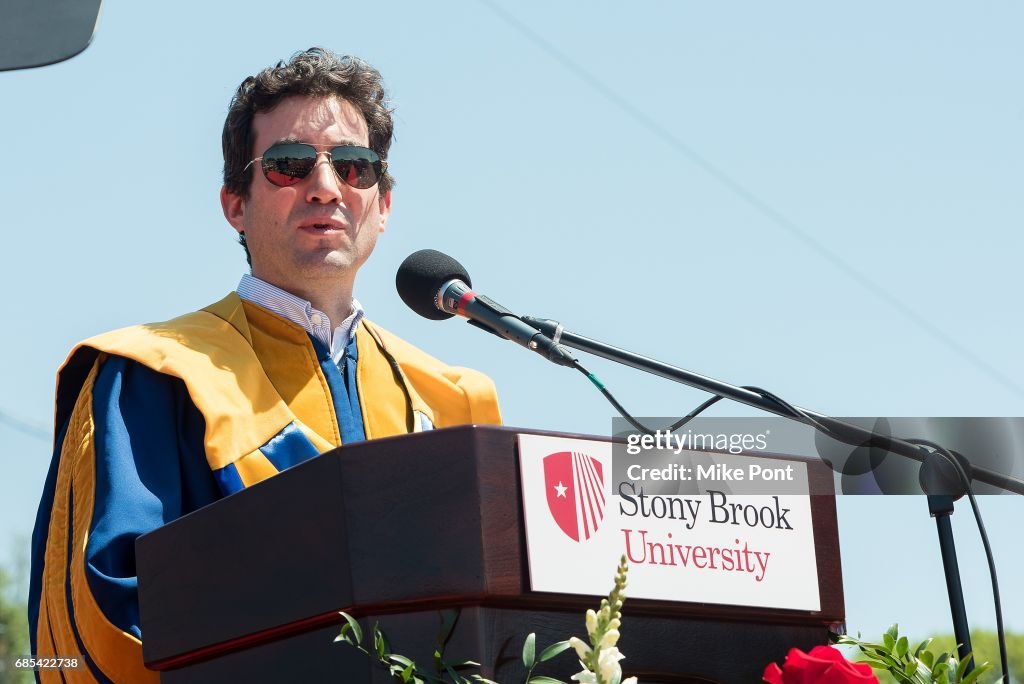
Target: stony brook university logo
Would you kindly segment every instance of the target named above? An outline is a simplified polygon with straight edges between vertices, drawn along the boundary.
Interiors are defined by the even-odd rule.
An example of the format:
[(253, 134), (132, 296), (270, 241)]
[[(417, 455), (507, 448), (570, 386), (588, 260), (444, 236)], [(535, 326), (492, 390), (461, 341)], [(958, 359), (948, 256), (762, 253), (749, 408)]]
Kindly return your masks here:
[(576, 542), (588, 540), (596, 531), (604, 518), (605, 501), (603, 467), (600, 461), (580, 452), (564, 451), (548, 455), (543, 460), (547, 504), (553, 518), (562, 531)]

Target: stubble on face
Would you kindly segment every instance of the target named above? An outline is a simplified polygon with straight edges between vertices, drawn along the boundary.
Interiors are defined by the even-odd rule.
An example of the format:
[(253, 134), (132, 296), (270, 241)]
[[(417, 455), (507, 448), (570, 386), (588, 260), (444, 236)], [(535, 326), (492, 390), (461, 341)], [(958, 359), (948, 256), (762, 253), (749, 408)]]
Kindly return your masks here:
[[(253, 274), (298, 295), (316, 283), (329, 285), (335, 282), (350, 290), (357, 271), (371, 254), (379, 233), (383, 231), (389, 209), (390, 197), (381, 197), (378, 186), (364, 190), (351, 188), (339, 179), (322, 154), (313, 172), (293, 186), (277, 187), (269, 183), (258, 169), (254, 174), (249, 198), (244, 201), (241, 222), (252, 257)], [(256, 156), (277, 142), (298, 141), (313, 144), (319, 151), (343, 144), (368, 145), (368, 131), (361, 113), (349, 102), (336, 98), (318, 99), (292, 96), (271, 110), (257, 114), (253, 122)]]

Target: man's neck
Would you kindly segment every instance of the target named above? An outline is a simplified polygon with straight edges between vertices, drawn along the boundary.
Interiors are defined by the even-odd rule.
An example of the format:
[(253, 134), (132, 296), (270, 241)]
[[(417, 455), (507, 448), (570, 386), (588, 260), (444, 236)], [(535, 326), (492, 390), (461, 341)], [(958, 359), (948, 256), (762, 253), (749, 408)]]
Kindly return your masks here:
[(326, 293), (319, 291), (295, 292), (295, 294), (308, 300), (312, 306), (328, 316), (332, 327), (337, 326), (352, 313), (352, 292), (351, 287), (342, 292), (338, 291), (331, 293)]
[(255, 277), (259, 278), (296, 296), (309, 301), (313, 308), (318, 310), (328, 316), (333, 327), (338, 325), (352, 313), (353, 283), (348, 281), (343, 282), (333, 281), (329, 283), (321, 283), (314, 281), (297, 286), (281, 284), (260, 274), (252, 273)]

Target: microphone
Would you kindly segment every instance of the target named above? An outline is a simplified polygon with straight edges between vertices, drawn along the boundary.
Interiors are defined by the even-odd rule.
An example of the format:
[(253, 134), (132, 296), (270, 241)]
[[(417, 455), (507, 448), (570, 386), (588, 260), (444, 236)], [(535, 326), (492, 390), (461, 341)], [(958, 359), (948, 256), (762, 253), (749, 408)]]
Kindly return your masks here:
[(435, 250), (425, 249), (413, 253), (402, 262), (396, 276), (396, 287), (401, 298), (415, 313), (432, 320), (442, 320), (458, 315), (467, 319), (470, 324), (536, 352), (553, 363), (570, 367), (576, 365), (576, 360), (567, 349), (522, 320), (506, 308), (471, 289), (471, 279), (463, 266), (450, 256)]

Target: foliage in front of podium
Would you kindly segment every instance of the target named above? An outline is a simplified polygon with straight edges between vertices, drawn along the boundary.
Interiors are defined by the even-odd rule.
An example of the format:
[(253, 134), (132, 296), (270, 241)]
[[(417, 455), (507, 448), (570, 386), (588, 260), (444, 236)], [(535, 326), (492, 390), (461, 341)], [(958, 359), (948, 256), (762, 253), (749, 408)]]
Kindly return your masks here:
[(618, 566), (614, 586), (607, 599), (602, 599), (599, 611), (588, 610), (585, 619), (590, 645), (577, 637), (571, 637), (569, 642), (577, 652), (583, 670), (572, 678), (584, 684), (636, 684), (637, 680), (634, 676), (622, 681), (622, 672), (619, 663), (624, 657), (616, 645), (620, 635), (621, 611), (625, 596), (624, 592), (627, 582), (628, 566), (624, 554)]
[[(346, 613), (340, 612), (346, 622), (335, 641), (345, 643), (356, 648), (375, 660), (381, 669), (388, 671), (394, 681), (409, 684), (499, 684), (473, 671), (480, 669), (480, 663), (469, 660), (451, 664), (445, 660), (444, 649), (452, 629), (457, 621), (457, 614), (442, 622), (441, 635), (433, 654), (432, 666), (429, 672), (409, 658), (394, 652), (387, 637), (376, 623), (373, 629), (373, 652), (368, 651), (362, 644), (362, 631), (356, 620)], [(535, 634), (531, 633), (525, 641), (523, 648), (523, 661), (528, 670), (526, 681), (530, 684), (565, 684), (559, 680), (542, 676), (533, 676), (533, 670), (538, 664), (549, 660), (570, 647), (568, 640), (550, 645), (537, 656)]]
[[(623, 680), (620, 662), (624, 657), (616, 645), (620, 635), (621, 611), (625, 596), (628, 568), (624, 554), (618, 566), (613, 589), (607, 598), (603, 598), (598, 611), (588, 610), (585, 617), (589, 644), (576, 637), (550, 645), (537, 655), (535, 633), (526, 636), (522, 651), (522, 662), (527, 671), (525, 684), (566, 684), (560, 680), (541, 675), (534, 676), (534, 670), (540, 664), (550, 660), (571, 647), (576, 650), (582, 670), (571, 678), (581, 684), (638, 684), (635, 676)], [(479, 670), (480, 664), (473, 661), (446, 663), (444, 656), (445, 647), (457, 620), (457, 615), (443, 621), (429, 672), (406, 656), (394, 653), (386, 636), (377, 624), (374, 625), (372, 652), (363, 646), (362, 628), (352, 616), (340, 612), (346, 623), (335, 640), (356, 648), (377, 662), (380, 667), (389, 672), (393, 681), (410, 684), (439, 684), (443, 683), (466, 684), (498, 684), (471, 670)]]
[(458, 618), (457, 614), (443, 616), (441, 628), (433, 655), (432, 667), (430, 672), (410, 658), (394, 652), (389, 640), (378, 624), (373, 624), (372, 651), (364, 647), (362, 629), (353, 617), (342, 611), (340, 613), (346, 622), (335, 641), (347, 644), (358, 649), (376, 662), (380, 668), (387, 671), (395, 682), (418, 684), (430, 684), (448, 682), (459, 684), (478, 682), (485, 684), (497, 684), (475, 672), (465, 674), (469, 671), (479, 669), (479, 663), (468, 660), (456, 663), (448, 663), (444, 656), (445, 647)]
[(856, 646), (860, 652), (860, 661), (887, 675), (884, 681), (893, 681), (902, 684), (968, 684), (984, 681), (981, 677), (992, 669), (993, 665), (989, 662), (978, 663), (970, 673), (966, 671), (970, 662), (974, 660), (973, 653), (961, 660), (957, 657), (955, 646), (941, 652), (934, 647), (935, 639), (926, 639), (913, 648), (907, 637), (898, 635), (898, 627), (895, 623), (883, 635), (881, 642), (870, 642), (846, 635), (837, 636), (836, 642), (841, 645)]

